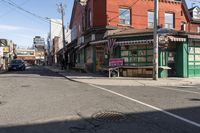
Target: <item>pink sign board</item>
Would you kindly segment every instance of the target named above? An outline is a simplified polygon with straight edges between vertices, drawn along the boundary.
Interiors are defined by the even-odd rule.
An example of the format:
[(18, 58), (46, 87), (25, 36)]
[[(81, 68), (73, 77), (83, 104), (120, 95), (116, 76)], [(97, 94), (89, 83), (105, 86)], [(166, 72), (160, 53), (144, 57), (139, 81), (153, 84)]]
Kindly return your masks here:
[(111, 67), (118, 66), (122, 66), (124, 62), (123, 59), (119, 58), (110, 58), (109, 61), (109, 66)]

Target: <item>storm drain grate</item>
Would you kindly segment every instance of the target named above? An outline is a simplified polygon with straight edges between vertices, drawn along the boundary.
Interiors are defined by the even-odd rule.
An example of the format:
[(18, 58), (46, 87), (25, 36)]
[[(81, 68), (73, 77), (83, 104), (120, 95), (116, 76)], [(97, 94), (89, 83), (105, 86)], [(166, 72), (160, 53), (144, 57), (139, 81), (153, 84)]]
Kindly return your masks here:
[(117, 122), (121, 121), (125, 119), (125, 115), (119, 112), (111, 111), (103, 111), (105, 112), (100, 112), (96, 113), (92, 116), (93, 118), (94, 119), (98, 121), (105, 122)]

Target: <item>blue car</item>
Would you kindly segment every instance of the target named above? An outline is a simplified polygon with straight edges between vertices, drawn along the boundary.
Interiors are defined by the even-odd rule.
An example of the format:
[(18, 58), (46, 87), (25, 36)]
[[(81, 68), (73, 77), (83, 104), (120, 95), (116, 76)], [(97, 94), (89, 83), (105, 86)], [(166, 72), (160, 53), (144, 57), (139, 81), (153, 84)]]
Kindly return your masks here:
[(9, 71), (14, 70), (21, 70), (22, 71), (26, 69), (26, 68), (25, 64), (23, 60), (15, 59), (13, 60), (11, 60), (11, 61), (8, 68)]

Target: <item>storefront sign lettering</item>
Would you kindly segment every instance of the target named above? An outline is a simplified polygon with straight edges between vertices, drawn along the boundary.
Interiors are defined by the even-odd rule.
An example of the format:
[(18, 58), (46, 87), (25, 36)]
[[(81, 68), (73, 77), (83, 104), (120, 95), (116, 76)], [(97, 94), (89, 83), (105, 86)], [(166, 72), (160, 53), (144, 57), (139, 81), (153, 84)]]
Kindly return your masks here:
[(119, 58), (112, 58), (110, 59), (109, 60), (109, 66), (112, 67), (118, 66), (122, 66), (124, 62), (123, 59)]

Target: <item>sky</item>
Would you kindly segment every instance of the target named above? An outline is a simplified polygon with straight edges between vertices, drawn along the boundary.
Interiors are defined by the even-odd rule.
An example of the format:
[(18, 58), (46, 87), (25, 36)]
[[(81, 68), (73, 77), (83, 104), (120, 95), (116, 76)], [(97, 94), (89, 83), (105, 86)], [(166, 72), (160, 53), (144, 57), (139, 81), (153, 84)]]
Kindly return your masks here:
[(66, 7), (65, 8), (65, 15), (64, 17), (65, 25), (70, 22), (72, 6), (73, 6), (73, 1), (75, 0), (3, 0), (5, 1), (0, 0), (0, 38), (5, 38), (11, 40), (15, 43), (16, 43), (18, 47), (23, 48), (25, 48), (32, 47), (33, 43), (33, 38), (36, 36), (41, 36), (45, 38), (46, 38), (49, 31), (50, 25), (48, 20), (44, 20), (40, 18), (40, 19), (29, 14), (16, 8), (5, 2), (6, 1), (10, 2), (10, 1), (15, 3), (24, 9), (33, 13), (40, 16), (44, 17), (60, 19), (61, 17), (57, 9), (57, 4), (62, 3), (60, 2), (65, 3)]
[[(61, 2), (66, 4), (64, 20), (65, 21), (65, 25), (70, 22), (71, 14), (72, 9), (74, 0), (0, 0), (0, 38), (5, 38), (13, 41), (18, 47), (23, 48), (27, 48), (32, 46), (33, 44), (33, 38), (36, 36), (41, 36), (45, 38), (46, 38), (49, 31), (49, 22), (47, 21), (42, 20), (29, 14), (14, 7), (7, 3), (8, 2), (13, 2), (15, 3), (24, 9), (42, 17), (47, 18), (54, 18), (58, 19), (62, 17), (61, 16), (57, 10), (57, 4), (61, 3)], [(190, 8), (192, 4), (191, 1), (196, 2), (194, 1), (198, 2), (197, 5), (199, 5), (200, 1), (200, 0), (185, 0)]]

